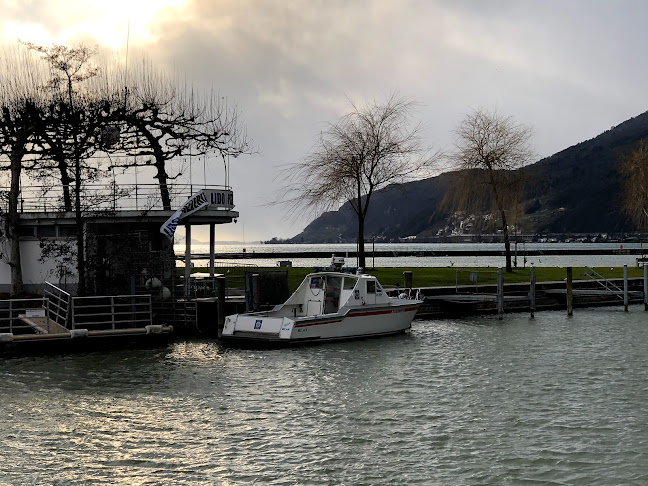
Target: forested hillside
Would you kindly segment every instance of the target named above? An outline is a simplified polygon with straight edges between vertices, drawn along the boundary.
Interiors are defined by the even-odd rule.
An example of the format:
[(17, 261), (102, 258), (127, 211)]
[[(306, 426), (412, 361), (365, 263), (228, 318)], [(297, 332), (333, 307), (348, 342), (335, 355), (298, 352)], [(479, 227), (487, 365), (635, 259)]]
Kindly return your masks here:
[[(522, 214), (517, 223), (524, 233), (609, 233), (635, 230), (621, 212), (619, 194), (621, 181), (618, 166), (620, 156), (648, 135), (648, 111), (623, 123), (591, 139), (568, 148), (523, 169), (527, 180), (522, 203)], [(366, 239), (376, 237), (378, 241), (416, 236), (423, 238), (436, 235), (440, 232), (452, 230), (458, 223), (451, 204), (441, 204), (445, 197), (455, 186), (457, 173), (446, 173), (439, 176), (406, 184), (389, 186), (374, 195), (366, 222)], [(337, 211), (323, 214), (306, 227), (303, 232), (293, 238), (292, 242), (322, 242), (353, 241), (357, 235), (355, 214), (347, 203)]]

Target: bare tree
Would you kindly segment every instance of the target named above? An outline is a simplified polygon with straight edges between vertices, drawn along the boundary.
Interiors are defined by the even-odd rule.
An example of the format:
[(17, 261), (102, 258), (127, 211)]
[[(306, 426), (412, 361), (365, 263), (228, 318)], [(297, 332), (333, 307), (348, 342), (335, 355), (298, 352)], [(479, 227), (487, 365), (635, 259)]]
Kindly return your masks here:
[(426, 175), (439, 158), (439, 154), (422, 148), (420, 139), (421, 129), (419, 124), (411, 125), (411, 119), (415, 106), (414, 102), (392, 94), (382, 103), (374, 101), (361, 106), (351, 103), (351, 111), (321, 133), (314, 148), (301, 162), (287, 167), (282, 173), (288, 181), (280, 202), (286, 205), (291, 213), (303, 208), (318, 214), (325, 211), (337, 208), (340, 204), (348, 201), (356, 214), (358, 223), (358, 258), (360, 267), (365, 267), (364, 233), (365, 223), (372, 197), (376, 191), (390, 184), (399, 183)]
[[(240, 122), (236, 104), (229, 104), (213, 92), (201, 93), (182, 86), (162, 71), (155, 69), (144, 59), (130, 78), (124, 93), (125, 107), (124, 111), (121, 149), (127, 154), (137, 158), (127, 163), (125, 167), (142, 166), (153, 166), (160, 190), (161, 201), (164, 209), (171, 209), (170, 181), (179, 176), (169, 174), (167, 164), (170, 160), (189, 155), (202, 155), (215, 152), (223, 157), (230, 155), (235, 156), (251, 151), (251, 144), (247, 137), (245, 128)], [(115, 167), (124, 167), (116, 163)]]
[(529, 162), (534, 155), (529, 142), (533, 133), (530, 127), (516, 123), (514, 119), (481, 109), (477, 109), (469, 113), (454, 131), (456, 152), (451, 157), (457, 169), (463, 170), (463, 180), (456, 189), (458, 205), (468, 208), (492, 199), (493, 205), (500, 216), (506, 255), (506, 272), (512, 272), (510, 239), (507, 210), (516, 206), (516, 200), (519, 196), (522, 181), (519, 169)]
[[(89, 89), (86, 82), (99, 74), (98, 68), (92, 64), (91, 60), (96, 51), (85, 46), (69, 47), (62, 45), (41, 46), (25, 42), (26, 47), (41, 54), (50, 69), (50, 78), (47, 88), (49, 102), (44, 114), (43, 127), (39, 134), (46, 159), (53, 160), (59, 172), (63, 189), (64, 207), (67, 211), (73, 210), (75, 214), (76, 232), (76, 254), (78, 278), (78, 295), (84, 295), (86, 291), (86, 271), (83, 206), (82, 197), (84, 186), (102, 176), (100, 169), (86, 162), (101, 148), (103, 131), (115, 118), (115, 113), (120, 106), (117, 97), (118, 93), (105, 94), (93, 89)], [(72, 207), (71, 189), (73, 189), (74, 207)], [(46, 169), (43, 174), (48, 177)]]
[(11, 269), (11, 295), (23, 294), (23, 283), (19, 236), (19, 200), (21, 175), (24, 168), (33, 166), (35, 160), (29, 156), (39, 153), (38, 149), (34, 144), (34, 136), (40, 126), (44, 101), (42, 93), (38, 88), (43, 79), (43, 71), (38, 68), (37, 62), (26, 49), (4, 50), (0, 65), (0, 168), (4, 170), (9, 169), (10, 186), (5, 228), (10, 247), (9, 265)]
[(628, 152), (621, 157), (620, 170), (623, 178), (622, 201), (622, 207), (624, 212), (629, 218), (641, 231), (648, 231), (648, 139), (642, 139), (634, 150)]

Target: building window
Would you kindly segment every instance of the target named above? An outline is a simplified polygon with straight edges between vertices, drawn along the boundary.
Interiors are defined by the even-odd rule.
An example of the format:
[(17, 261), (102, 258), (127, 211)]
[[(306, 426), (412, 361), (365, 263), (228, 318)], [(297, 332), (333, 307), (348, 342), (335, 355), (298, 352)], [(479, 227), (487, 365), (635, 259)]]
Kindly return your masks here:
[(48, 237), (55, 237), (56, 235), (56, 227), (53, 225), (49, 225), (47, 226), (39, 226), (35, 229), (37, 229), (37, 235), (39, 238)]
[(60, 237), (72, 237), (76, 236), (76, 226), (72, 225), (66, 225), (64, 226), (59, 226), (58, 229), (58, 233)]
[(35, 235), (36, 226), (20, 226), (18, 229), (18, 233), (20, 237), (34, 237)]

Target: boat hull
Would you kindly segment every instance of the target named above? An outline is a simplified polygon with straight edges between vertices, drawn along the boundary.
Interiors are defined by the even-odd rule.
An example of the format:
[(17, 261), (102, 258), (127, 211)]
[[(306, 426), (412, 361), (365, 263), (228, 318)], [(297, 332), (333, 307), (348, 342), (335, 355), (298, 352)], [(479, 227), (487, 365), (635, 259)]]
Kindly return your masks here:
[(240, 314), (227, 317), (222, 336), (222, 340), (285, 343), (318, 342), (383, 336), (402, 333), (408, 330), (421, 302), (413, 300), (400, 302), (396, 305), (364, 306), (357, 308), (345, 309), (342, 313), (296, 318), (282, 317), (269, 314)]

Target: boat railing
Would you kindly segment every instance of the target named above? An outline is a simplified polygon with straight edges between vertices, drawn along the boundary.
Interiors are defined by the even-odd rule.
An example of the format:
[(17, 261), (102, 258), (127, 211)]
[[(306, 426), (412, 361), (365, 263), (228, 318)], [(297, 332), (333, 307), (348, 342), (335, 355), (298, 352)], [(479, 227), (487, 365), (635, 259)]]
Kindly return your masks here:
[[(130, 210), (143, 211), (164, 209), (161, 193), (161, 188), (159, 184), (124, 184), (109, 183), (103, 184), (83, 185), (82, 208), (87, 211), (121, 211)], [(62, 186), (53, 187), (42, 185), (22, 186), (18, 204), (19, 213), (72, 211), (74, 203), (73, 188), (66, 192)], [(166, 186), (169, 196), (171, 208), (176, 209), (186, 202), (193, 194), (202, 189), (231, 190), (230, 186), (212, 185), (179, 184)], [(8, 208), (9, 187), (0, 187), (0, 209), (6, 212)], [(67, 209), (65, 201), (67, 193), (68, 198)]]

